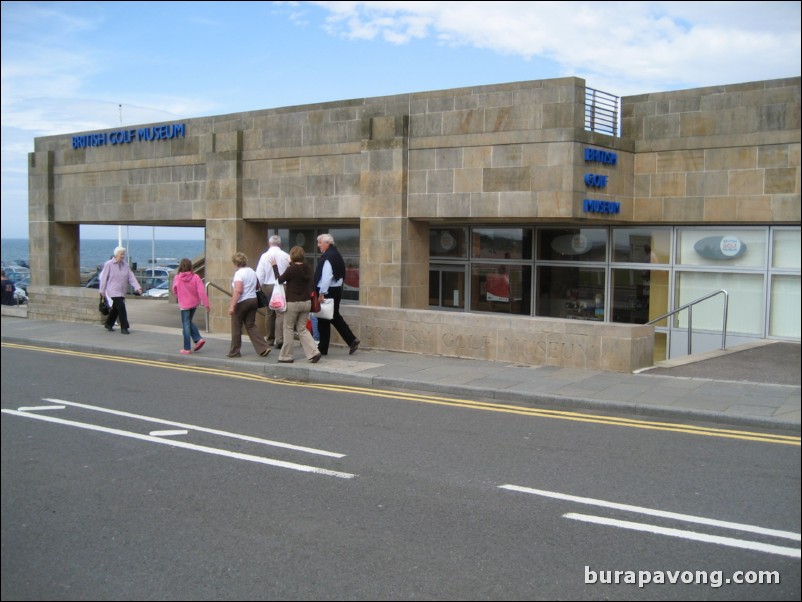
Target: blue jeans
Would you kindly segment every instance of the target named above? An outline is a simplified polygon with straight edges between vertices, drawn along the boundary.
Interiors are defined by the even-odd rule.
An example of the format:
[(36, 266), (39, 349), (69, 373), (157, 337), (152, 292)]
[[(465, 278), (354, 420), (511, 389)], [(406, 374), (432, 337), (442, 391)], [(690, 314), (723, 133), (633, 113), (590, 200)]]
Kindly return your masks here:
[(194, 340), (195, 344), (202, 338), (197, 327), (192, 321), (197, 308), (193, 308), (188, 310), (180, 309), (181, 315), (184, 350), (191, 350), (191, 344)]

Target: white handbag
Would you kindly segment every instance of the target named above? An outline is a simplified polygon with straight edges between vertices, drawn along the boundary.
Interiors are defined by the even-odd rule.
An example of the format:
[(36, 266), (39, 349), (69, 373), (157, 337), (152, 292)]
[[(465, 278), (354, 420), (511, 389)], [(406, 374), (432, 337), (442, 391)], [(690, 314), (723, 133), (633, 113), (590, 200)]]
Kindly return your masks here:
[(321, 308), (320, 312), (316, 312), (309, 314), (319, 319), (332, 320), (334, 312), (334, 299), (328, 299), (328, 298), (321, 301)]

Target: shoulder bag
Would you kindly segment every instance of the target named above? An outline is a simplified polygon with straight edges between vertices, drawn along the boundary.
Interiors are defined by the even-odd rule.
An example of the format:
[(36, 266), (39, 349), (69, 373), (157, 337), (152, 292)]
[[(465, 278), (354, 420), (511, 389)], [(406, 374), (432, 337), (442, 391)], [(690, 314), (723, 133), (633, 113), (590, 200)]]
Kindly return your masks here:
[(256, 295), (258, 306), (258, 308), (263, 308), (268, 306), (269, 302), (267, 297), (265, 293), (264, 293), (258, 280), (257, 281), (256, 291)]

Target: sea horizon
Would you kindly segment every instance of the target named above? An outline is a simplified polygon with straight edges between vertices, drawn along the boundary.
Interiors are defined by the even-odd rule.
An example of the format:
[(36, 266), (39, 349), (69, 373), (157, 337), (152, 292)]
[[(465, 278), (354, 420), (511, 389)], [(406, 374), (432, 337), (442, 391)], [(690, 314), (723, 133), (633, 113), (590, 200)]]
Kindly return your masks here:
[[(205, 252), (205, 240), (159, 239), (154, 240), (142, 238), (138, 239), (123, 239), (122, 246), (126, 248), (127, 260), (133, 267), (134, 262), (140, 267), (159, 263), (160, 259), (180, 260), (185, 257), (193, 260)], [(91, 268), (100, 266), (111, 257), (119, 242), (118, 238), (80, 238), (80, 267)], [(29, 261), (29, 238), (1, 238), (0, 242), (2, 247), (2, 261), (9, 262)]]

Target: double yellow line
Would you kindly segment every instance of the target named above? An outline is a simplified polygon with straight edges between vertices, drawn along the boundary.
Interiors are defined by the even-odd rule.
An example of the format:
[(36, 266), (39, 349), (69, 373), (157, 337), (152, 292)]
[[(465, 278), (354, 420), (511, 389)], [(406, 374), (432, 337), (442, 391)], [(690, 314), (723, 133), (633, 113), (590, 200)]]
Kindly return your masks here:
[(712, 428), (663, 422), (604, 416), (578, 412), (530, 408), (498, 403), (483, 402), (439, 396), (344, 385), (307, 383), (292, 381), (225, 369), (179, 364), (162, 361), (120, 357), (70, 350), (2, 342), (2, 347), (8, 347), (55, 354), (73, 356), (173, 370), (219, 376), (292, 387), (299, 387), (392, 399), (478, 410), (615, 426), (672, 432), (703, 436), (800, 446), (800, 437), (730, 429)]

